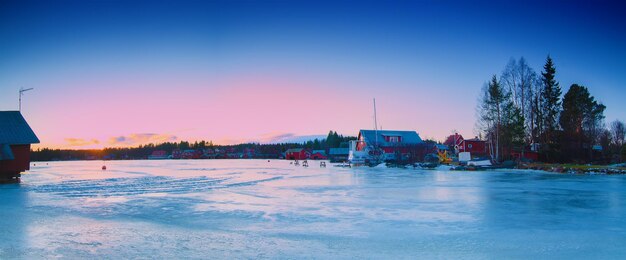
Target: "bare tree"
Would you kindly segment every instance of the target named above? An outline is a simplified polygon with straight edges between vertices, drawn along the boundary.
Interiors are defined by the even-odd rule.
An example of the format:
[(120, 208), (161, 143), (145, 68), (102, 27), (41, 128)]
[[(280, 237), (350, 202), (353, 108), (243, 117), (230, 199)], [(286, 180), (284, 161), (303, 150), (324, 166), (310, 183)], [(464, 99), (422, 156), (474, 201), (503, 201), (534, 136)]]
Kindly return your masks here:
[(619, 148), (623, 146), (625, 138), (626, 132), (626, 128), (623, 122), (622, 122), (618, 120), (614, 120), (610, 125), (611, 132), (613, 140), (613, 144)]
[(534, 70), (530, 67), (525, 59), (522, 57), (517, 61), (512, 57), (503, 72), (501, 78), (502, 85), (511, 93), (512, 97), (513, 103), (521, 112), (525, 119), (526, 133), (526, 141), (529, 143), (535, 142), (537, 117), (539, 107), (538, 102), (540, 94), (540, 82)]
[(501, 149), (501, 143), (502, 127), (506, 118), (503, 118), (506, 113), (507, 104), (510, 104), (510, 94), (501, 85), (495, 74), (490, 81), (483, 88), (480, 102), (479, 100), (477, 111), (478, 112), (477, 116), (478, 118), (477, 127), (481, 129), (485, 134), (490, 143), (492, 155), (492, 159), (496, 161), (500, 161)]

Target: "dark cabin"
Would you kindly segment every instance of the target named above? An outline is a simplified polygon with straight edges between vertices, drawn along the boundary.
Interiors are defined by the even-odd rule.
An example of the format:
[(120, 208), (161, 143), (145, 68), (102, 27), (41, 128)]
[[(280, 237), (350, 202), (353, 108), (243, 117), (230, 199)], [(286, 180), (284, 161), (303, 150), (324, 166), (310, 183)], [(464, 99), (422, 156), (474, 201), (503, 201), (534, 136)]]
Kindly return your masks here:
[(22, 172), (30, 169), (30, 148), (31, 144), (40, 142), (39, 140), (19, 111), (0, 111), (0, 183), (7, 182), (18, 182)]

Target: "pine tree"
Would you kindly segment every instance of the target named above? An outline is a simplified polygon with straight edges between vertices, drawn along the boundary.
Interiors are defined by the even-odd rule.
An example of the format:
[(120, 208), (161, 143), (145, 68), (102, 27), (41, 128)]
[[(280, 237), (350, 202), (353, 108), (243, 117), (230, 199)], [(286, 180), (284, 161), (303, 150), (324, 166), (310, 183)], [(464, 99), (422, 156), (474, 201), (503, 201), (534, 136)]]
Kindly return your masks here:
[(507, 145), (510, 150), (519, 150), (523, 152), (523, 148), (525, 141), (524, 139), (525, 135), (525, 119), (520, 109), (510, 104), (505, 114), (506, 118), (505, 131), (508, 137), (508, 141)]
[(585, 150), (591, 155), (591, 147), (598, 138), (599, 134), (600, 126), (604, 117), (603, 113), (606, 107), (602, 104), (597, 103), (586, 87), (575, 84), (573, 84), (565, 95), (562, 104), (563, 109), (559, 121), (560, 125), (564, 132), (565, 138), (563, 141), (567, 148), (569, 155), (569, 159), (577, 159), (582, 160)]
[(556, 70), (550, 56), (548, 56), (544, 68), (541, 79), (543, 87), (541, 92), (540, 107), (540, 117), (539, 121), (540, 137), (543, 144), (543, 151), (548, 154), (548, 159), (553, 160), (558, 149), (557, 147), (556, 133), (558, 130), (559, 124), (558, 119), (561, 109), (561, 104), (560, 97), (562, 93), (559, 83), (555, 79)]

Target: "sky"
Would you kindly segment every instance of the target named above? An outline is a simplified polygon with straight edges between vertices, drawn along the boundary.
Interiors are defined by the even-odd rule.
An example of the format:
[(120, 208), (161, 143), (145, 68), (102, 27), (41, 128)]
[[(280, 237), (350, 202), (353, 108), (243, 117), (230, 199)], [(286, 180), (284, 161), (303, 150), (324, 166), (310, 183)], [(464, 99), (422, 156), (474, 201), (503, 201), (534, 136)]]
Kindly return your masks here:
[(345, 135), (357, 135), (359, 129), (373, 129), (373, 98), (376, 98), (378, 124), (382, 129), (415, 130), (424, 138), (441, 140), (455, 131), (467, 136), (475, 135), (476, 103), (482, 87), (494, 74), (500, 75), (509, 59), (524, 57), (538, 74), (549, 54), (554, 60), (564, 94), (573, 82), (588, 87), (593, 96), (607, 106), (605, 113), (607, 122), (626, 119), (626, 20), (621, 3), (605, 1), (466, 1), (112, 1), (0, 1), (0, 110), (18, 110), (18, 88), (35, 88), (23, 95), (22, 113), (41, 140), (40, 147), (81, 149), (140, 145), (151, 142), (209, 140), (219, 144), (286, 141), (327, 134), (330, 129)]

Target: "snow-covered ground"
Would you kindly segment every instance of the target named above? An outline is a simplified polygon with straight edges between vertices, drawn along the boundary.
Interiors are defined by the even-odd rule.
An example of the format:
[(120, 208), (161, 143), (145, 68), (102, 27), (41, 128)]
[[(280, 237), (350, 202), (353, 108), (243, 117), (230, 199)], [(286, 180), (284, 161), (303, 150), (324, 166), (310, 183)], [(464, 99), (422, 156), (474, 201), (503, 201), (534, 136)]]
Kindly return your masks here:
[(461, 172), (376, 168), (320, 168), (316, 161), (308, 168), (294, 166), (282, 160), (165, 160), (161, 161), (108, 161), (106, 171), (101, 171), (102, 161), (37, 163), (22, 179), (22, 184), (0, 185), (0, 259), (27, 258), (81, 258), (113, 259), (132, 258), (155, 259), (191, 258), (433, 258), (626, 258), (626, 176), (566, 175), (527, 171), (485, 172)]

